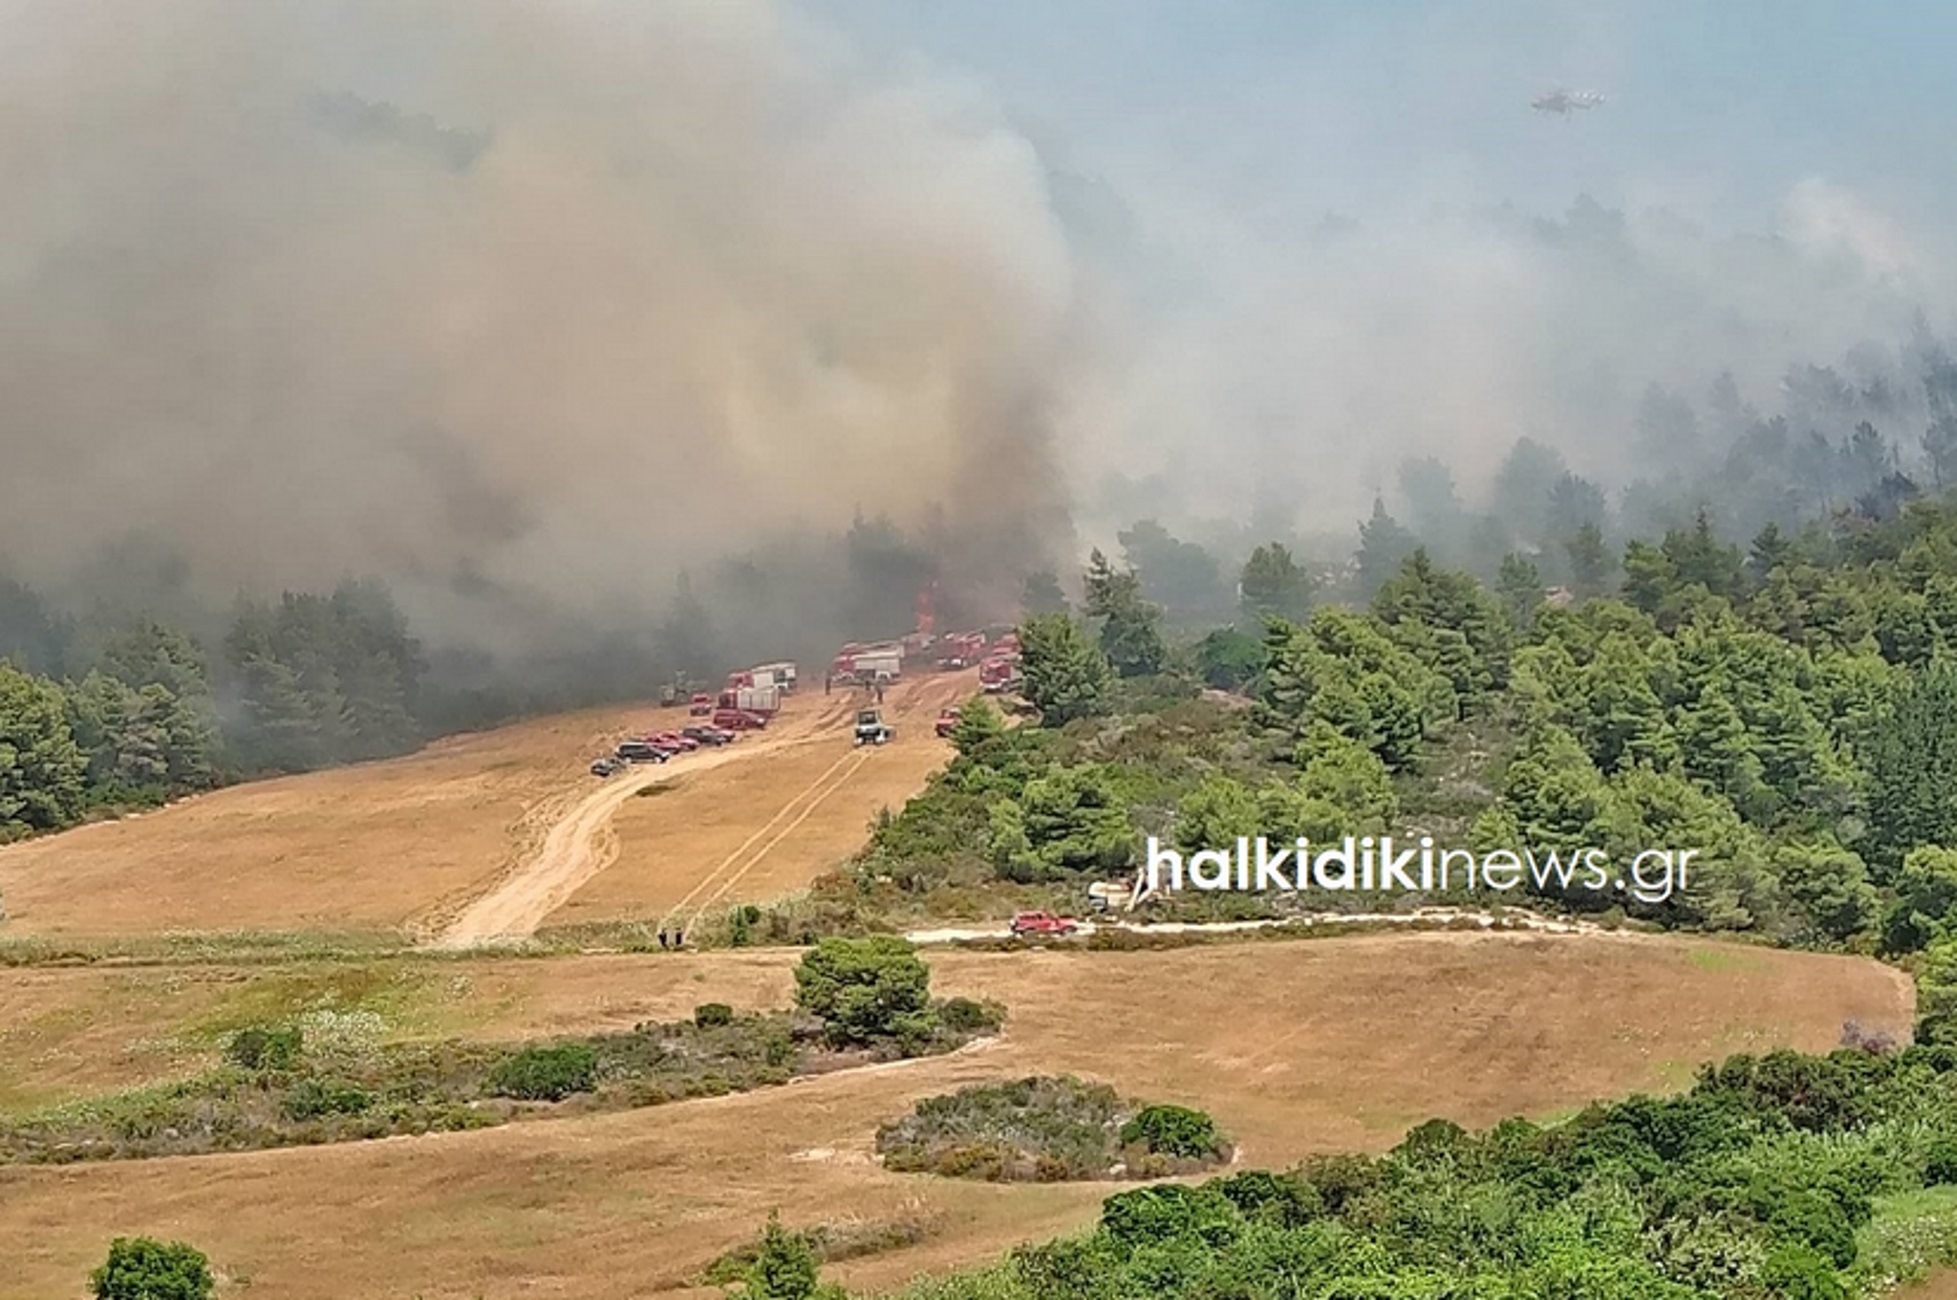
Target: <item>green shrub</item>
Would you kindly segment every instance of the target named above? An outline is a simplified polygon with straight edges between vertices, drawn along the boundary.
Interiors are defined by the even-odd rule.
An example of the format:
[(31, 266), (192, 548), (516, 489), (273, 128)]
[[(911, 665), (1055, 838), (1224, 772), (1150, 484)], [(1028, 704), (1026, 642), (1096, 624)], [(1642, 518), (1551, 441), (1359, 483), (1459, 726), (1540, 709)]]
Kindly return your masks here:
[(1761, 1269), (1760, 1279), (1768, 1294), (1779, 1300), (1847, 1300), (1849, 1291), (1822, 1254), (1805, 1245), (1787, 1244), (1770, 1253)]
[(704, 1003), (694, 1009), (694, 1025), (703, 1029), (729, 1026), (734, 1022), (735, 1014), (731, 1006), (724, 1003)]
[(728, 914), (728, 943), (734, 947), (748, 946), (752, 941), (754, 928), (761, 923), (763, 916), (762, 909), (754, 905), (739, 905)]
[(282, 1071), (291, 1069), (298, 1063), (303, 1049), (303, 1035), (297, 1027), (270, 1028), (253, 1026), (240, 1031), (231, 1038), (226, 1048), (227, 1059), (245, 1069), (255, 1071)]
[(797, 1005), (823, 1021), (831, 1042), (840, 1046), (866, 1045), (903, 1036), (915, 1037), (929, 1013), (929, 970), (911, 944), (889, 935), (858, 939), (824, 938), (805, 956), (796, 969)]
[(1192, 1187), (1177, 1184), (1166, 1184), (1118, 1194), (1103, 1202), (1102, 1226), (1117, 1242), (1137, 1246), (1199, 1234), (1212, 1245), (1225, 1245), (1242, 1221), (1231, 1202), (1212, 1186)]
[(95, 1300), (208, 1300), (216, 1285), (206, 1255), (181, 1242), (163, 1243), (147, 1238), (117, 1238), (112, 1242), (106, 1262), (92, 1274), (90, 1280)]
[(1174, 1105), (1151, 1105), (1138, 1112), (1121, 1130), (1121, 1141), (1125, 1144), (1143, 1146), (1149, 1153), (1173, 1158), (1204, 1159), (1215, 1157), (1224, 1151), (1224, 1142), (1212, 1118), (1206, 1113)]
[(524, 1100), (558, 1101), (575, 1093), (590, 1091), (597, 1082), (597, 1057), (592, 1048), (579, 1042), (557, 1046), (528, 1048), (514, 1054), (498, 1064), (489, 1079), (489, 1091), (495, 1095)]
[(309, 1078), (298, 1081), (286, 1096), (282, 1108), (288, 1118), (300, 1122), (336, 1115), (359, 1114), (374, 1104), (371, 1095), (359, 1088), (330, 1081)]
[(744, 1300), (848, 1300), (839, 1287), (820, 1283), (816, 1251), (806, 1236), (783, 1228), (776, 1216), (771, 1215), (765, 1230), (755, 1260), (745, 1274)]
[(1143, 1152), (1124, 1160), (1118, 1137), (1127, 1109), (1114, 1089), (1068, 1076), (1034, 1076), (1003, 1083), (979, 1085), (920, 1101), (910, 1116), (879, 1128), (875, 1145), (890, 1170), (991, 1181), (1066, 1181), (1116, 1177), (1149, 1178), (1189, 1171), (1175, 1164), (1182, 1157)]
[(938, 1021), (946, 1030), (960, 1034), (974, 1034), (997, 1030), (1003, 1023), (1003, 1009), (996, 1004), (979, 1002), (968, 998), (956, 997), (944, 1001), (938, 1008)]
[(1945, 1137), (1937, 1140), (1931, 1145), (1926, 1155), (1925, 1168), (1925, 1185), (1946, 1185), (1957, 1184), (1957, 1139)]

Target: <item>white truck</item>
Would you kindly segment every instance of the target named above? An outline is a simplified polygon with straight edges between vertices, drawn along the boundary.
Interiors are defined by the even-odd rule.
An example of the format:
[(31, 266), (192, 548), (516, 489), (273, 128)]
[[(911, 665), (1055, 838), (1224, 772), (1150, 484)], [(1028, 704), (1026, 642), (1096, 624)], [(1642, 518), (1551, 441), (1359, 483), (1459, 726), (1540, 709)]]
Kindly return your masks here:
[(796, 689), (797, 679), (796, 665), (791, 662), (782, 661), (756, 666), (752, 671), (752, 685), (759, 687), (764, 686), (774, 686), (779, 688), (785, 693), (791, 693)]
[(858, 653), (852, 657), (852, 669), (855, 680), (860, 683), (871, 684), (880, 680), (893, 681), (900, 677), (902, 668), (902, 656), (900, 652), (877, 651)]

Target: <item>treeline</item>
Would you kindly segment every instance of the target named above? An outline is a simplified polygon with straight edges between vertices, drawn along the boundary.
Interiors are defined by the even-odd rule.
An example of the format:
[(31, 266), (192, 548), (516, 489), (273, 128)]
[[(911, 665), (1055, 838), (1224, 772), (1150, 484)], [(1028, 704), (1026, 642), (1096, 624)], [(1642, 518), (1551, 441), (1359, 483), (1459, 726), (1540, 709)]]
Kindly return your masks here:
[[(876, 830), (860, 870), (913, 892), (991, 880), (1068, 883), (1134, 869), (1144, 834), (1193, 850), (1250, 837), (1433, 833), (1452, 846), (1572, 855), (1596, 847), (1621, 866), (1646, 848), (1697, 850), (1686, 888), (1654, 901), (1569, 880), (1524, 881), (1539, 903), (1699, 929), (1756, 932), (1784, 942), (1903, 956), (1925, 950), (1927, 1034), (1957, 1033), (1940, 984), (1957, 1004), (1957, 500), (1915, 502), (1884, 524), (1849, 518), (1787, 536), (1769, 524), (1745, 550), (1721, 539), (1706, 517), (1623, 549), (1605, 593), (1581, 601), (1551, 598), (1527, 558), (1511, 553), (1494, 588), (1415, 549), (1362, 610), (1327, 605), (1293, 618), (1247, 602), (1244, 622), (1178, 641), (1133, 574), (1097, 558), (1084, 575), (1085, 617), (1039, 613), (1023, 622), (1025, 694), (1045, 726), (1009, 730), (990, 708), (972, 708), (954, 735), (958, 756), (922, 797)], [(1241, 711), (1194, 701), (1203, 683), (1245, 696)], [(1268, 906), (1240, 894), (1209, 897), (1206, 906)]]
[(904, 1294), (912, 1300), (1112, 1300), (1133, 1296), (1340, 1296), (1434, 1300), (1464, 1296), (1565, 1296), (1596, 1300), (1837, 1300), (1878, 1293), (1951, 1257), (1957, 1237), (1957, 1060), (1949, 1048), (1916, 1048), (1893, 1054), (1853, 1047), (1822, 1057), (1783, 1052), (1707, 1065), (1684, 1095), (1595, 1105), (1553, 1128), (1514, 1118), (1478, 1134), (1441, 1119), (1422, 1124), (1382, 1157), (1320, 1156), (1283, 1172), (1245, 1171), (1195, 1186), (1166, 1184), (1109, 1196), (1093, 1231), (1014, 1251), (1003, 1263), (974, 1274), (918, 1284)]
[(196, 638), (151, 618), (68, 620), (51, 613), (31, 591), (14, 583), (7, 592), (10, 637), (0, 656), (0, 840), (70, 826), (96, 810), (147, 806), (244, 777), (290, 772), (404, 752), (422, 740), (421, 681), (425, 668), (418, 644), (384, 586), (349, 582), (328, 596), (287, 593), (276, 602), (240, 601), (215, 662)]

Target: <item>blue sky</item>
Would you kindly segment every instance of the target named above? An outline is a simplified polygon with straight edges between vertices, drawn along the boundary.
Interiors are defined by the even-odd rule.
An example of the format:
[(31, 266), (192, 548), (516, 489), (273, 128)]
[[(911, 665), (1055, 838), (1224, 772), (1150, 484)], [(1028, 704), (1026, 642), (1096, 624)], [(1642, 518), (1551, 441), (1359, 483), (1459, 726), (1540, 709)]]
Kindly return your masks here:
[[(1445, 189), (1462, 197), (1559, 210), (1580, 191), (1616, 205), (1665, 201), (1709, 222), (1761, 227), (1799, 180), (1818, 174), (1905, 214), (1929, 218), (1957, 191), (1957, 102), (1949, 76), (1957, 45), (1957, 5), (1921, 0), (1854, 5), (1835, 0), (1651, 0), (1641, 3), (1475, 0), (1455, 3), (1193, 0), (825, 0), (805, 6), (885, 57), (911, 51), (979, 78), (1036, 137), (1064, 148), (1080, 165), (1142, 188), (1185, 184), (1220, 196), (1364, 210), (1395, 195)], [(1568, 122), (1529, 112), (1530, 96), (1558, 83), (1605, 92), (1610, 104)]]

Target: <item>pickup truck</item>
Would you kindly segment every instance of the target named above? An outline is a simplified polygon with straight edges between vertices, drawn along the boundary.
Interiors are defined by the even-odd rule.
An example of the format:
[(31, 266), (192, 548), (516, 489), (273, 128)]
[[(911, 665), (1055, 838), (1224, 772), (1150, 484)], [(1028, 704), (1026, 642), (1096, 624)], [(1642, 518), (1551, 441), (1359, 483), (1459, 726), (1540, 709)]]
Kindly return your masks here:
[(1039, 936), (1071, 936), (1079, 930), (1079, 922), (1071, 918), (1059, 916), (1049, 911), (1032, 911), (1016, 914), (1011, 923), (1011, 933), (1016, 937)]
[(948, 738), (956, 728), (961, 718), (961, 711), (956, 706), (942, 710), (938, 716), (934, 725), (935, 734), (940, 738)]

